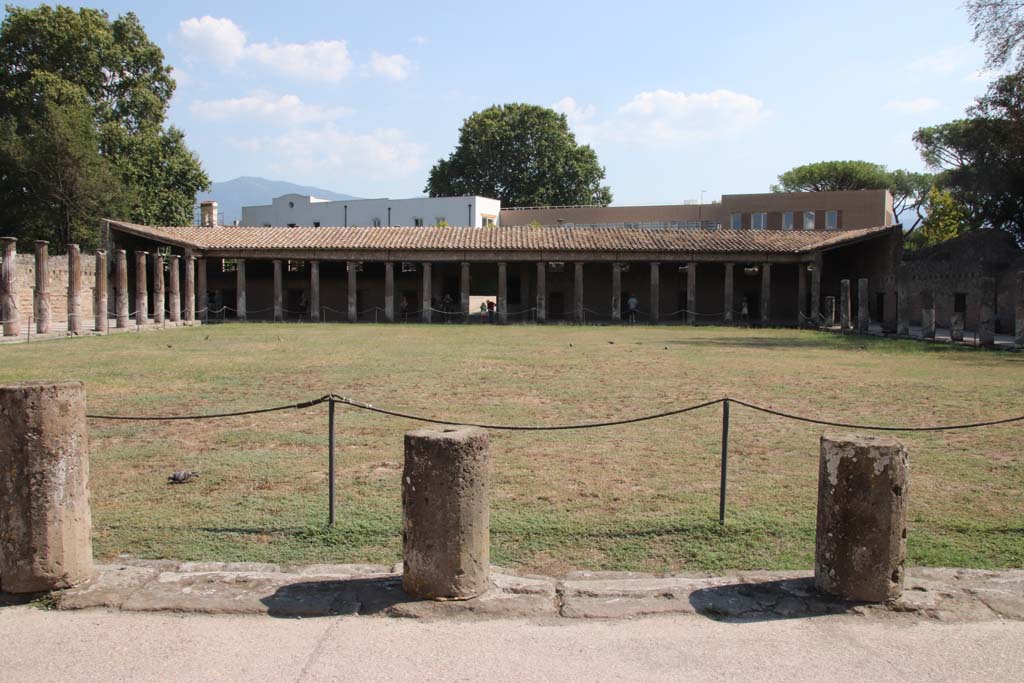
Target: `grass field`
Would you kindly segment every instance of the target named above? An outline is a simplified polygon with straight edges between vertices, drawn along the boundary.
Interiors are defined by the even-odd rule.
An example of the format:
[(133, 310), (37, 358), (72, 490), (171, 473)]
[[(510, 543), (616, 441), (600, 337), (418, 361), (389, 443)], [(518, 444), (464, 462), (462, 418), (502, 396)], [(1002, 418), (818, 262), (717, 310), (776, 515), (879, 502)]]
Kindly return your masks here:
[[(90, 413), (165, 414), (224, 411), (296, 402), (334, 391), (375, 405), (451, 419), (526, 424), (562, 423), (634, 416), (728, 395), (784, 410), (825, 418), (881, 424), (928, 424), (976, 420), (1024, 413), (1024, 355), (788, 330), (662, 327), (249, 325), (216, 326), (0, 347), (0, 380), (81, 379), (87, 386)], [(806, 568), (812, 565), (819, 428), (732, 407), (728, 524), (717, 524), (721, 407), (652, 422), (579, 432), (491, 433), (496, 488), (492, 500), (492, 559), (497, 564), (556, 574), (573, 567), (656, 571), (737, 568)], [(419, 424), (338, 406), (338, 525), (326, 530), (326, 407), (221, 420), (160, 423), (90, 422), (94, 538), (96, 556), (288, 562), (391, 562), (400, 559), (400, 479), (403, 432)], [(909, 562), (917, 566), (1024, 567), (1024, 423), (977, 430), (900, 435), (911, 455)], [(167, 474), (178, 469), (200, 470), (202, 477), (192, 485), (168, 486)]]

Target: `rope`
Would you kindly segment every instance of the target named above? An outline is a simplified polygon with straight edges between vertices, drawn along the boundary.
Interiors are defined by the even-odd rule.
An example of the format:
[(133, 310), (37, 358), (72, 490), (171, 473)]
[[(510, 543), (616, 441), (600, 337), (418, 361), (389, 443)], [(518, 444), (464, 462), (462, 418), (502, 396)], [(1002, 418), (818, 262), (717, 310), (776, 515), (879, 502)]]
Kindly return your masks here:
[(87, 414), (86, 418), (109, 420), (154, 421), (211, 419), (259, 414), (293, 409), (302, 410), (334, 399), (332, 395), (326, 395), (315, 399), (299, 403), (260, 409), (256, 409), (225, 413), (205, 414), (174, 416), (126, 416), (95, 414)]

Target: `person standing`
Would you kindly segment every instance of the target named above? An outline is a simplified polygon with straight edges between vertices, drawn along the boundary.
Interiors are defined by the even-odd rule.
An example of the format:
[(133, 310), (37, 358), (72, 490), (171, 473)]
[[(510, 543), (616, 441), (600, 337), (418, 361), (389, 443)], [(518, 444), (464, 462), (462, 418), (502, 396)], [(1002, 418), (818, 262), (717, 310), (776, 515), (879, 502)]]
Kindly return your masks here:
[(627, 305), (628, 319), (630, 324), (635, 324), (638, 320), (639, 308), (639, 304), (637, 299), (634, 295), (630, 294), (627, 300)]
[(494, 324), (495, 312), (496, 306), (493, 300), (488, 299), (486, 303), (488, 322)]

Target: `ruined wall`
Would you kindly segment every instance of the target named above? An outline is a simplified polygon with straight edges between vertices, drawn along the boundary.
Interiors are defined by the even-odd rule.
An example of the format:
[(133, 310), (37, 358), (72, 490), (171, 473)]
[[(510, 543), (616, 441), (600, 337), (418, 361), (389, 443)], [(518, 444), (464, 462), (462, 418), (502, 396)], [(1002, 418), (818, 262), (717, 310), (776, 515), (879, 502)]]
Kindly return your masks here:
[[(56, 322), (67, 322), (68, 267), (66, 255), (50, 255), (48, 259), (48, 283), (51, 311), (51, 321)], [(35, 314), (33, 300), (36, 273), (34, 254), (18, 253), (16, 263), (16, 280), (18, 291), (18, 305), (22, 326), (28, 325), (31, 314), (34, 326)], [(95, 277), (95, 255), (82, 253), (81, 312), (84, 320), (91, 320), (93, 316)], [(113, 301), (112, 292), (109, 301)]]

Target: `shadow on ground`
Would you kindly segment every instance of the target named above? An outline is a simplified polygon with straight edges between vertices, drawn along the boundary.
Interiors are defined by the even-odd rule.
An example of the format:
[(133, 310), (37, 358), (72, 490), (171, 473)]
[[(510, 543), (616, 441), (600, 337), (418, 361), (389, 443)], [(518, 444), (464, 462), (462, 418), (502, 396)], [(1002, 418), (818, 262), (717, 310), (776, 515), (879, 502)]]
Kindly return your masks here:
[(818, 593), (814, 588), (812, 577), (749, 583), (741, 583), (710, 587), (692, 591), (689, 602), (698, 614), (717, 621), (730, 622), (754, 622), (815, 617), (848, 613), (860, 604), (836, 599)]
[(402, 590), (401, 577), (389, 576), (302, 582), (281, 586), (273, 594), (259, 600), (267, 607), (269, 616), (281, 618), (304, 618), (362, 614), (360, 615), (376, 614), (398, 604), (415, 601)]

